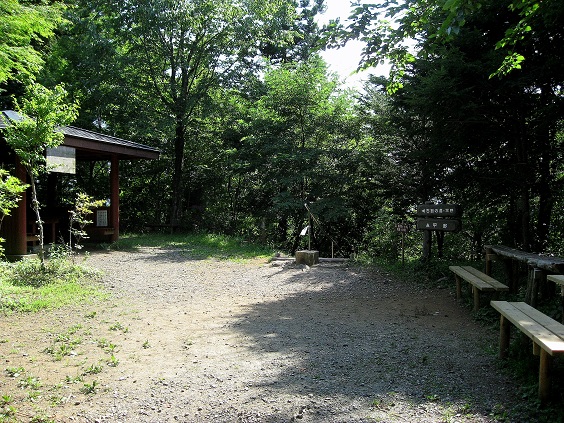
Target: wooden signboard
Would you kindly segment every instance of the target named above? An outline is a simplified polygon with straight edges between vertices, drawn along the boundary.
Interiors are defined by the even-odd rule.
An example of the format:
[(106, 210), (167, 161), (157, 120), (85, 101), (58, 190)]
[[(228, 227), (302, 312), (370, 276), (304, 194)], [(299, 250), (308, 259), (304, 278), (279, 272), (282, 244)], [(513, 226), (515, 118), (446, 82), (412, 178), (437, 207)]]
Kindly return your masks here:
[(417, 221), (417, 230), (443, 231), (452, 232), (460, 230), (461, 226), (460, 220), (448, 219), (419, 218)]
[(424, 204), (417, 206), (417, 216), (424, 217), (456, 217), (460, 216), (461, 212), (459, 204)]

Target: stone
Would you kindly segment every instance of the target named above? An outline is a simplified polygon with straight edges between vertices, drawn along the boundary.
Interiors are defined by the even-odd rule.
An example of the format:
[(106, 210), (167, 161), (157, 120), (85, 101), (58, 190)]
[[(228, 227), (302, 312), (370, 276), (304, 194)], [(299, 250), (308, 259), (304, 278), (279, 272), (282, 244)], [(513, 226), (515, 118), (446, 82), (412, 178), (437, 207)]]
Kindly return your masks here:
[(302, 250), (300, 251), (296, 251), (295, 255), (295, 259), (297, 264), (304, 264), (310, 266), (312, 266), (319, 263), (319, 251), (313, 250)]

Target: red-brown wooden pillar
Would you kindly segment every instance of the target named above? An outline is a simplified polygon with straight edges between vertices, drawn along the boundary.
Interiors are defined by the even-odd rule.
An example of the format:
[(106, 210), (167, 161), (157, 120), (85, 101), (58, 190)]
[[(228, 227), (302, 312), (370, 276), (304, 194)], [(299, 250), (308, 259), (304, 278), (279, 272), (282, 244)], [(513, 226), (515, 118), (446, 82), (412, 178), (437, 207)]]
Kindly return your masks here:
[[(2, 236), (6, 239), (5, 248), (5, 254), (10, 258), (18, 259), (27, 253), (27, 206), (26, 193), (23, 193), (16, 209), (12, 210), (11, 215), (5, 218), (2, 227)], [(27, 178), (27, 173), (25, 169), (18, 160), (15, 169), (14, 176), (18, 177), (21, 181), (25, 183)]]
[(112, 241), (117, 241), (119, 238), (119, 161), (117, 155), (113, 155), (111, 160), (110, 181), (110, 212), (111, 226), (113, 227), (114, 231), (112, 235)]

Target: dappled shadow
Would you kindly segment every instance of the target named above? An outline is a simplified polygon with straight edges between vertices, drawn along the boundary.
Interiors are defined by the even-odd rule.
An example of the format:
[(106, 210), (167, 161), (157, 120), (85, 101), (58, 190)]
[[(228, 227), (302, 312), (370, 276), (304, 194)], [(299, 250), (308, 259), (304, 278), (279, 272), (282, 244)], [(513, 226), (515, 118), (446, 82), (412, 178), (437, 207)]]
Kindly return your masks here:
[[(208, 257), (196, 253), (189, 248), (174, 246), (142, 247), (140, 246), (120, 252), (127, 253), (127, 260), (133, 261), (154, 262), (161, 262), (178, 263), (188, 261), (197, 261), (210, 259)], [(92, 248), (87, 251), (92, 255), (99, 255), (110, 254), (116, 252), (111, 250), (95, 248)]]
[[(320, 266), (293, 275), (285, 282), (291, 284), (307, 284), (303, 292), (295, 292), (282, 298), (254, 304), (236, 317), (232, 327), (250, 340), (250, 347), (260, 353), (266, 362), (260, 383), (263, 389), (309, 396), (316, 405), (312, 410), (323, 421), (323, 416), (332, 415), (331, 421), (341, 413), (351, 412), (355, 402), (374, 404), (374, 412), (384, 411), (398, 401), (408, 402), (412, 409), (423, 411), (438, 404), (487, 416), (506, 402), (515, 400), (508, 395), (507, 382), (497, 369), (494, 356), (484, 351), (484, 340), (491, 342), (496, 336), (475, 325), (465, 310), (447, 311), (442, 302), (452, 305), (452, 300), (445, 291), (430, 291), (393, 281), (381, 275), (362, 274), (345, 268)], [(495, 390), (483, 388), (492, 384), (500, 388)], [(280, 363), (280, 353), (288, 359)], [(342, 274), (335, 279), (335, 270)]]

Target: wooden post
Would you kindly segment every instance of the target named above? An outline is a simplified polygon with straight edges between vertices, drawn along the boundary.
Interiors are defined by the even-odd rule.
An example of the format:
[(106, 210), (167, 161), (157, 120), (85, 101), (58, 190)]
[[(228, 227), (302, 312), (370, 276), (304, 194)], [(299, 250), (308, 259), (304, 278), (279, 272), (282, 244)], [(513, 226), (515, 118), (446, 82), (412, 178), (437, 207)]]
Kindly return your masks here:
[(111, 161), (110, 180), (110, 214), (111, 224), (114, 230), (111, 239), (114, 242), (119, 239), (119, 161), (117, 155), (112, 155)]
[(402, 258), (402, 267), (405, 263), (405, 232), (402, 231), (401, 234), (401, 240)]
[(552, 358), (546, 350), (541, 349), (540, 357), (539, 376), (539, 398), (541, 403), (545, 403), (549, 399), (551, 382), (551, 376), (550, 371)]
[(537, 307), (538, 297), (539, 283), (541, 278), (543, 277), (543, 273), (541, 269), (535, 268), (529, 269), (529, 271), (525, 301), (527, 303), (533, 307)]
[(430, 261), (431, 257), (432, 235), (432, 231), (428, 230), (424, 230), (423, 233), (423, 261), (426, 262)]
[[(10, 259), (18, 259), (27, 254), (27, 207), (26, 192), (23, 192), (17, 208), (13, 210), (11, 216), (7, 216), (4, 220), (2, 226), (2, 236), (6, 239), (5, 248), (5, 254)], [(18, 159), (16, 163), (14, 175), (24, 183), (27, 181), (27, 172)]]
[(456, 297), (459, 301), (462, 295), (462, 289), (461, 285), (462, 285), (461, 279), (459, 275), (455, 274), (456, 286)]
[(479, 294), (479, 290), (477, 287), (473, 286), (472, 288), (474, 301), (474, 312), (477, 312), (479, 309), (480, 301)]
[(485, 271), (484, 273), (490, 277), (492, 272), (491, 267), (491, 262), (495, 259), (496, 255), (493, 252), (490, 247), (486, 247), (485, 252)]
[(511, 325), (508, 319), (501, 315), (500, 320), (500, 338), (499, 342), (500, 344), (500, 348), (499, 355), (501, 359), (507, 359), (508, 355), (510, 343), (510, 333)]

